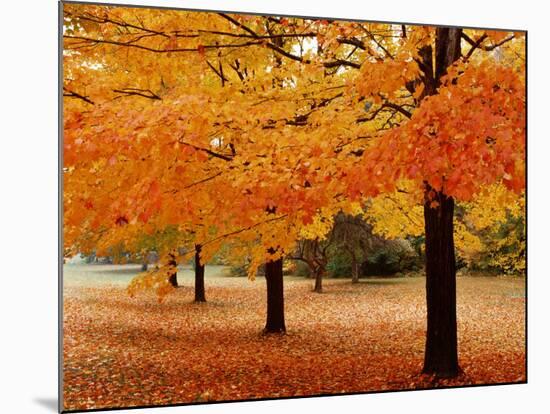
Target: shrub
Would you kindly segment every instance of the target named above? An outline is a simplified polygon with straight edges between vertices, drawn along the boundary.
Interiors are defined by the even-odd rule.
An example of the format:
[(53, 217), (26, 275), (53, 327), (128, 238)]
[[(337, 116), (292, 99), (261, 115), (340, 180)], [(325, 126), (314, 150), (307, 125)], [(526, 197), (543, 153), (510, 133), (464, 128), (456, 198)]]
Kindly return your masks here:
[(368, 256), (366, 261), (361, 265), (361, 272), (362, 276), (391, 275), (400, 272), (405, 272), (418, 268), (418, 255), (413, 248), (408, 240), (398, 239), (385, 242), (383, 246)]
[(505, 223), (500, 223), (492, 228), (485, 231), (482, 236), (484, 241), (484, 248), (475, 261), (470, 264), (470, 270), (498, 274), (525, 275), (526, 258), (525, 235), (525, 222), (523, 217), (514, 217), (509, 215)]
[(230, 276), (239, 277), (246, 277), (247, 275), (247, 266), (244, 264), (240, 264), (238, 265), (234, 265), (230, 267), (229, 274)]
[(329, 261), (327, 265), (327, 271), (329, 276), (334, 278), (345, 277), (351, 277), (352, 267), (350, 259), (348, 255), (340, 254), (335, 254)]
[(302, 261), (296, 261), (294, 273), (297, 276), (307, 277), (311, 276), (311, 272), (309, 266), (305, 263)]

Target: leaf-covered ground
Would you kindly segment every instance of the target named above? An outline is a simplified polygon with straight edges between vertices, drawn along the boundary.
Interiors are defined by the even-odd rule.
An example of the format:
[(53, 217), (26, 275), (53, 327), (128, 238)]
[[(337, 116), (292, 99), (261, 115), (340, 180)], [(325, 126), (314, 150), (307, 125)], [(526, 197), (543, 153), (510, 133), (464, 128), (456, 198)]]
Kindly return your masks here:
[(122, 282), (135, 273), (135, 267), (65, 265), (64, 312), (64, 409), (104, 408), (108, 407), (181, 403), (212, 400), (237, 400), (258, 398), (424, 388), (438, 386), (525, 381), (525, 312), (524, 279), (497, 277), (458, 277), (459, 360), (464, 372), (457, 380), (436, 382), (419, 374), (423, 360), (425, 324), (424, 283), (423, 278), (369, 279), (353, 286), (349, 280), (326, 280), (324, 294), (312, 293), (312, 280), (290, 277), (285, 278), (285, 299), (287, 334), (283, 336), (264, 336), (260, 334), (265, 322), (265, 281), (260, 277), (253, 283), (243, 278), (223, 277), (216, 271), (206, 274), (207, 304), (194, 304), (191, 274), (188, 270), (179, 272), (179, 279), (184, 285), (160, 304), (153, 295), (143, 294), (130, 299)]

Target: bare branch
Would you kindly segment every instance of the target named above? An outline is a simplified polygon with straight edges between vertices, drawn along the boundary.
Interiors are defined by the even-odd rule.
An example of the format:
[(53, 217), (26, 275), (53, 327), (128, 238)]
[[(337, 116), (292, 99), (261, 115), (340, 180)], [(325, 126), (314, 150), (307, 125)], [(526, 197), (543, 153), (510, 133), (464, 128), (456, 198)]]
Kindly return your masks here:
[(222, 88), (224, 85), (225, 81), (229, 81), (228, 79), (224, 77), (223, 73), (221, 70), (221, 61), (220, 64), (220, 70), (217, 70), (207, 59), (206, 61), (207, 65), (209, 66), (220, 79), (222, 84)]
[(336, 67), (345, 66), (351, 67), (359, 69), (361, 66), (361, 64), (341, 59), (336, 59), (338, 60), (328, 62), (324, 62), (323, 65), (326, 68), (332, 68)]
[(487, 37), (487, 35), (485, 32), (482, 36), (481, 35), (477, 41), (470, 43), (471, 39), (466, 35), (462, 32), (462, 37), (466, 39), (467, 38), (468, 43), (472, 44), (470, 49), (464, 58), (464, 60), (468, 60), (472, 55), (475, 51)]
[[(260, 35), (259, 35), (254, 31), (238, 21), (230, 16), (224, 13), (217, 13), (222, 17), (248, 33), (255, 39), (261, 39)], [(269, 48), (290, 59), (301, 62), (304, 62), (303, 58), (300, 56), (294, 55), (286, 51), (280, 47), (270, 42), (264, 44)], [(274, 35), (270, 37), (276, 38)], [(305, 63), (310, 63), (307, 60)]]
[(146, 27), (138, 26), (122, 21), (116, 21), (112, 19), (108, 18), (101, 18), (97, 16), (87, 13), (80, 15), (74, 15), (66, 11), (64, 12), (65, 16), (72, 17), (78, 19), (85, 20), (97, 23), (108, 23), (122, 27), (127, 28), (131, 28), (153, 34), (158, 35), (169, 38), (170, 36), (165, 33), (145, 28)]
[(469, 51), (469, 56), (477, 47), (485, 51), (491, 51), (499, 47), (515, 38), (513, 34), (505, 38), (501, 41), (495, 44), (489, 45), (481, 45), (481, 42), (488, 37), (485, 32), (476, 42), (463, 32), (462, 31), (461, 37), (469, 43), (473, 48)]
[[(118, 93), (123, 95), (121, 96), (139, 96), (154, 100), (161, 100), (160, 96), (159, 96), (150, 90), (148, 89), (128, 88), (125, 88), (121, 89), (114, 89), (113, 92)], [(119, 98), (121, 97), (120, 95)]]
[(249, 28), (230, 16), (224, 13), (218, 13), (218, 15), (225, 19), (229, 21), (238, 27), (244, 30), (250, 34), (255, 38), (259, 37), (258, 36), (253, 30)]
[(354, 38), (340, 38), (338, 39), (337, 39), (339, 43), (344, 44), (352, 45), (363, 50), (366, 50), (366, 48), (364, 44), (360, 39)]
[(265, 35), (236, 33), (219, 31), (198, 30), (199, 33), (218, 34), (216, 35), (243, 38), (266, 39), (289, 38), (314, 37), (318, 34), (313, 32), (303, 33), (293, 33), (275, 34)]
[(226, 161), (230, 161), (234, 158), (232, 156), (221, 154), (213, 151), (207, 148), (197, 146), (193, 144), (184, 141), (180, 139), (180, 140), (177, 141), (181, 144), (191, 147), (196, 150), (204, 152), (216, 158), (222, 159)]
[(486, 51), (491, 51), (498, 47), (499, 47), (515, 38), (514, 34), (510, 36), (497, 43), (492, 45), (486, 46), (483, 49)]
[(393, 103), (387, 102), (385, 102), (375, 111), (369, 116), (367, 117), (358, 118), (356, 121), (358, 123), (370, 121), (376, 118), (376, 117), (379, 113), (385, 109), (392, 109), (400, 113), (406, 117), (410, 119), (412, 116), (412, 114), (401, 106), (398, 105)]
[(238, 76), (242, 83), (245, 80), (244, 76), (241, 72), (239, 67), (240, 65), (238, 59), (236, 59), (234, 64), (231, 64), (230, 62), (229, 66), (236, 72)]
[[(190, 52), (197, 52), (199, 48), (185, 48), (163, 49), (158, 49), (133, 43), (133, 40), (125, 42), (105, 39), (99, 39), (81, 36), (64, 35), (64, 38), (69, 39), (81, 40), (90, 43), (91, 45), (100, 44), (109, 44), (140, 49), (156, 53), (167, 53)], [(258, 41), (254, 42), (250, 41), (249, 42), (234, 44), (201, 45), (201, 48), (206, 49), (240, 48), (253, 45), (261, 45), (263, 41)], [(82, 46), (82, 44), (78, 42), (78, 46)]]
[(394, 58), (388, 50), (375, 38), (374, 34), (362, 25), (360, 25), (361, 28), (374, 43), (386, 54), (386, 56), (393, 60)]
[(77, 93), (71, 90), (70, 90), (64, 86), (63, 89), (65, 91), (63, 94), (63, 96), (68, 97), (77, 98), (82, 100), (89, 104), (95, 105), (94, 104), (94, 102), (92, 100), (85, 96)]

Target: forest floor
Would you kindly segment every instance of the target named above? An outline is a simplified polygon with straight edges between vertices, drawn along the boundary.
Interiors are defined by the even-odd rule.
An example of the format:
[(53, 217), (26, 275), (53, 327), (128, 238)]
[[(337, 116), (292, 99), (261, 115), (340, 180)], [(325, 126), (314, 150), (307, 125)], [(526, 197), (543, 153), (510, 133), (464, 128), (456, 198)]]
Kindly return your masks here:
[(242, 278), (225, 276), (223, 267), (206, 266), (206, 303), (195, 305), (191, 269), (179, 269), (178, 280), (182, 286), (160, 303), (153, 294), (144, 293), (130, 299), (125, 289), (127, 283), (139, 270), (139, 266), (64, 265), (64, 405), (66, 410), (184, 403), (427, 388), (476, 384), (522, 382), (526, 380), (525, 351), (525, 278), (464, 276), (457, 280), (459, 359), (463, 374), (455, 380), (437, 381), (421, 375), (425, 336), (425, 280), (420, 277), (363, 279), (355, 285), (348, 279), (325, 279), (323, 294), (312, 292), (313, 280), (285, 276), (286, 335), (260, 335), (265, 322), (266, 297), (263, 277), (253, 281)]

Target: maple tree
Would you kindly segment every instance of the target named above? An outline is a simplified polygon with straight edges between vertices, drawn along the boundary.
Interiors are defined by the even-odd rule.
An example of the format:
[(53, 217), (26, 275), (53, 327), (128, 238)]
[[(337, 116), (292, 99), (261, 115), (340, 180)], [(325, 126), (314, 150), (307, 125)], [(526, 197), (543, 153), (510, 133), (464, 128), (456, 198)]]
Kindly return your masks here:
[[(197, 264), (197, 286), (204, 280), (204, 264), (225, 243), (237, 238), (248, 246), (250, 257), (249, 276), (253, 278), (259, 265), (266, 263), (267, 311), (266, 332), (285, 332), (282, 258), (293, 251), (305, 232), (312, 233), (308, 239), (325, 238), (327, 227), (315, 225), (342, 211), (351, 214), (371, 197), (400, 191), (401, 180), (408, 180), (411, 193), (422, 203), (426, 243), (427, 305), (428, 322), (424, 372), (453, 377), (459, 374), (457, 348), (454, 225), (454, 200), (468, 201), (489, 185), (500, 183), (518, 193), (525, 187), (525, 135), (524, 34), (434, 27), (176, 11), (90, 5), (64, 4), (64, 226), (67, 251), (72, 251), (86, 239), (102, 238), (114, 232), (126, 238), (135, 227), (161, 228), (172, 225), (193, 237), (185, 241)], [(170, 291), (168, 276), (176, 258), (165, 257), (162, 268), (134, 280), (130, 289), (155, 286), (161, 297)]]
[[(175, 213), (182, 212), (181, 203), (186, 206), (186, 213), (195, 214), (195, 222), (199, 221), (214, 222), (219, 233), (222, 233), (221, 228), (226, 220), (221, 216), (220, 212), (225, 212), (228, 217), (232, 217), (231, 228), (241, 228), (254, 227), (253, 235), (268, 240), (275, 238), (275, 234), (271, 234), (275, 229), (279, 232), (277, 239), (277, 248), (268, 245), (271, 241), (264, 243), (263, 248), (254, 250), (255, 256), (251, 270), (251, 274), (261, 261), (266, 260), (274, 262), (277, 269), (281, 269), (282, 263), (281, 259), (285, 246), (294, 243), (294, 236), (299, 229), (303, 218), (308, 221), (314, 213), (320, 201), (333, 200), (329, 195), (336, 191), (316, 192), (307, 190), (313, 186), (313, 178), (304, 179), (304, 175), (311, 169), (316, 176), (320, 167), (312, 168), (311, 162), (307, 161), (300, 162), (300, 157), (296, 157), (295, 146), (290, 141), (295, 140), (294, 132), (273, 128), (274, 121), (271, 117), (279, 113), (273, 107), (269, 94), (275, 92), (269, 91), (262, 96), (260, 102), (248, 98), (249, 92), (257, 87), (247, 86), (247, 94), (243, 94), (240, 90), (241, 86), (230, 88), (225, 86), (224, 95), (229, 96), (237, 94), (239, 99), (248, 106), (240, 109), (252, 114), (262, 114), (263, 124), (258, 125), (258, 119), (249, 120), (236, 111), (234, 102), (228, 99), (222, 103), (212, 102), (203, 89), (198, 89), (194, 99), (189, 98), (193, 86), (188, 84), (189, 79), (185, 78), (184, 85), (174, 86), (170, 92), (179, 98), (176, 103), (181, 106), (178, 111), (167, 95), (160, 98), (159, 94), (149, 95), (147, 99), (154, 101), (162, 101), (162, 105), (145, 105), (138, 116), (131, 104), (121, 104), (116, 91), (126, 91), (125, 96), (144, 98), (143, 89), (134, 88), (136, 93), (129, 94), (129, 90), (119, 87), (110, 91), (108, 85), (112, 80), (105, 80), (103, 92), (116, 93), (111, 102), (117, 99), (114, 105), (102, 104), (100, 108), (87, 115), (91, 118), (95, 116), (103, 119), (107, 117), (115, 118), (114, 112), (104, 113), (115, 109), (117, 122), (109, 131), (101, 131), (112, 142), (111, 137), (114, 135), (125, 141), (126, 151), (119, 155), (124, 157), (122, 166), (117, 168), (117, 160), (113, 159), (111, 147), (104, 145), (101, 149), (92, 144), (83, 148), (82, 141), (87, 144), (89, 140), (83, 139), (84, 125), (96, 122), (90, 119), (81, 120), (82, 112), (75, 112), (75, 121), (83, 124), (73, 124), (69, 113), (66, 118), (66, 129), (72, 133), (65, 136), (65, 163), (70, 165), (73, 152), (81, 160), (87, 156), (93, 160), (100, 158), (109, 159), (109, 166), (113, 166), (116, 171), (117, 183), (121, 183), (123, 175), (129, 175), (128, 181), (133, 183), (132, 191), (138, 190), (138, 194), (130, 194), (133, 201), (137, 201), (143, 205), (142, 211), (120, 212), (114, 212), (115, 217), (95, 214), (95, 220), (103, 220), (103, 223), (95, 223), (96, 227), (112, 225), (113, 220), (119, 224), (131, 223), (137, 220), (150, 220), (152, 209), (159, 208), (158, 182), (134, 173), (137, 169), (140, 173), (147, 170), (147, 163), (153, 164), (149, 158), (143, 159), (139, 150), (146, 149), (151, 153), (150, 145), (155, 145), (159, 155), (164, 155), (163, 151), (175, 149), (168, 145), (167, 149), (162, 140), (163, 136), (170, 140), (169, 144), (184, 148), (188, 155), (194, 155), (195, 159), (194, 167), (189, 168), (189, 159), (185, 160), (185, 170), (176, 167), (172, 170), (178, 175), (173, 179), (179, 182), (182, 178), (182, 172), (192, 179), (204, 173), (204, 161), (209, 160), (207, 168), (210, 177), (217, 176), (219, 172), (213, 174), (216, 168), (221, 169), (226, 169), (223, 164), (230, 162), (232, 171), (224, 172), (224, 181), (234, 183), (226, 190), (239, 190), (232, 194), (223, 194), (223, 198), (217, 200), (218, 205), (209, 210), (215, 212), (209, 221), (207, 215), (200, 208), (202, 200), (195, 200), (192, 205), (189, 200), (197, 197), (198, 192), (194, 191), (192, 196), (180, 188), (176, 197), (180, 204), (176, 207), (170, 202), (163, 201), (163, 211), (167, 212), (175, 222), (181, 222), (181, 217), (177, 217)], [(82, 60), (91, 59), (103, 61), (106, 54), (102, 51), (98, 53), (98, 48), (93, 47), (90, 58), (86, 45), (89, 39), (77, 39), (85, 36), (77, 36), (67, 33), (66, 38), (70, 42), (67, 48), (79, 51), (67, 54), (67, 60), (74, 59), (78, 61), (77, 65), (78, 69), (82, 68)], [(166, 126), (178, 121), (182, 121), (180, 114), (184, 106), (189, 118), (187, 123), (191, 132), (186, 139), (194, 139), (199, 142), (189, 142), (181, 140), (173, 141), (173, 136), (169, 134)], [(288, 177), (281, 175), (279, 171), (265, 171), (264, 166), (273, 165), (275, 156), (280, 157), (275, 150), (270, 155), (262, 154), (274, 144), (279, 149), (286, 148), (282, 158), (288, 165), (292, 165), (298, 160), (297, 167), (288, 170)], [(117, 26), (122, 24), (111, 23), (112, 18), (96, 17), (88, 11), (78, 18), (73, 16), (69, 10), (66, 18), (73, 23), (82, 19), (90, 32), (99, 21)], [(294, 126), (300, 126), (304, 123), (296, 113), (296, 108), (301, 104), (295, 103), (294, 107), (283, 100), (279, 105), (279, 110), (286, 118), (285, 123)], [(208, 121), (202, 109), (202, 105), (206, 102), (210, 104), (211, 112), (220, 116), (231, 117), (231, 127), (223, 130), (223, 137), (218, 137), (221, 121)], [(120, 132), (115, 129), (124, 124), (122, 120), (124, 113), (132, 126), (134, 135), (138, 129), (141, 136), (138, 150), (135, 140), (132, 136), (127, 136), (128, 128), (123, 128), (122, 134), (126, 134), (125, 138), (120, 138)], [(113, 197), (124, 198), (120, 190), (125, 191), (121, 187), (116, 194), (110, 193), (110, 198), (104, 199), (110, 208), (119, 207), (117, 202), (113, 202)], [(269, 231), (264, 231), (265, 226), (261, 226), (262, 221), (271, 223), (281, 218), (286, 218), (284, 225), (275, 226), (271, 224)], [(249, 139), (248, 134), (252, 135), (257, 130), (261, 131), (263, 138), (261, 142), (255, 142)], [(268, 56), (263, 64), (264, 69), (269, 68), (271, 63), (281, 65), (274, 57)], [(272, 280), (277, 285), (282, 285), (282, 278), (276, 276), (272, 277), (268, 271), (268, 290)], [(284, 192), (286, 197), (277, 199), (277, 206), (272, 205), (272, 193)], [(325, 187), (330, 186), (335, 187), (334, 183), (325, 180), (319, 175), (317, 182)], [(325, 104), (334, 98), (314, 97), (308, 99)], [(136, 119), (146, 119), (150, 122), (145, 132), (145, 125), (136, 125)], [(246, 67), (242, 73), (236, 68), (237, 79), (242, 83), (243, 73), (249, 73)], [(79, 105), (83, 101), (88, 105), (100, 98), (93, 98), (79, 99)], [(221, 23), (233, 25), (232, 19), (224, 15)], [(292, 175), (296, 169), (295, 183), (289, 182), (292, 191), (288, 191), (289, 179)], [(256, 76), (255, 82), (263, 85), (266, 77)], [(282, 303), (282, 286), (276, 286), (275, 291), (281, 293), (278, 301)], [(153, 169), (158, 171), (162, 169), (163, 165), (155, 162)], [(279, 217), (272, 218), (266, 216), (276, 211), (280, 213)], [(143, 143), (147, 136), (155, 138), (155, 142)], [(310, 87), (313, 91), (303, 92), (307, 94), (319, 93), (318, 88)], [(72, 220), (79, 222), (77, 214), (81, 214), (86, 210), (80, 209)], [(171, 169), (174, 165), (164, 165), (163, 174)], [(282, 89), (285, 94), (289, 96), (293, 95), (295, 91)], [(98, 140), (98, 131), (90, 131), (94, 136), (94, 140)], [(204, 64), (201, 52), (195, 58)], [(310, 151), (317, 152), (321, 150), (316, 144)], [(251, 154), (256, 159), (250, 160), (245, 158), (247, 153)], [(183, 185), (184, 188), (193, 186), (196, 181), (190, 181), (188, 185)], [(67, 215), (71, 221), (71, 210), (67, 208)], [(228, 230), (226, 234), (232, 234), (240, 230)], [(73, 79), (70, 75), (67, 84), (72, 85)], [(211, 129), (211, 133), (201, 134), (205, 129)], [(194, 67), (196, 63), (191, 59), (187, 62)], [(246, 183), (246, 188), (238, 188), (237, 185)], [(221, 76), (221, 87), (224, 87), (225, 79)], [(186, 98), (180, 100), (182, 88)], [(270, 188), (265, 188), (265, 182), (272, 183)], [(195, 105), (195, 109), (190, 108), (190, 99)], [(240, 202), (235, 202), (235, 195), (240, 196)], [(244, 126), (251, 131), (243, 134)], [(200, 195), (208, 194), (208, 191), (201, 190)], [(107, 174), (103, 165), (102, 176)], [(71, 172), (71, 176), (66, 177), (71, 180), (75, 179)], [(98, 206), (96, 212), (105, 211)], [(217, 145), (212, 145), (212, 140), (217, 140)], [(282, 312), (282, 307), (278, 306), (277, 312)], [(73, 98), (76, 96), (68, 92), (67, 95)], [(127, 64), (123, 75), (127, 76)], [(280, 93), (282, 88), (278, 87), (275, 91)], [(94, 193), (94, 197), (99, 198), (100, 194)], [(99, 42), (111, 44), (109, 40)], [(301, 131), (301, 137), (305, 138), (305, 133)], [(146, 182), (136, 181), (138, 177)], [(278, 189), (272, 186), (276, 181)], [(162, 84), (168, 83), (163, 77)], [(242, 156), (240, 149), (245, 146)], [(272, 70), (267, 75), (273, 77)], [(242, 126), (235, 120), (237, 116)], [(325, 165), (331, 160), (323, 160)], [(172, 193), (170, 201), (175, 201)], [(96, 8), (90, 10), (99, 11), (104, 11)], [(105, 63), (94, 63), (94, 65), (102, 65)], [(180, 134), (184, 131), (178, 130), (176, 134)], [(267, 295), (270, 300), (275, 296)], [(208, 246), (217, 246), (214, 242)], [(273, 274), (278, 275), (282, 272), (278, 271)], [(108, 54), (110, 59), (115, 54)], [(269, 112), (269, 119), (264, 115)], [(65, 88), (72, 91), (71, 86)], [(320, 92), (324, 92), (325, 88), (321, 88)], [(130, 162), (134, 162), (134, 166), (130, 166)], [(162, 132), (157, 126), (162, 126)], [(74, 145), (72, 137), (74, 132)], [(261, 173), (252, 175), (257, 171)], [(284, 238), (281, 232), (285, 232)], [(106, 35), (103, 30), (102, 36)], [(93, 23), (90, 29), (90, 22)], [(205, 142), (205, 135), (208, 137)], [(207, 184), (212, 185), (213, 181)], [(203, 184), (203, 180), (198, 181)], [(282, 330), (280, 326), (277, 330)], [(256, 218), (255, 222), (251, 221)]]

